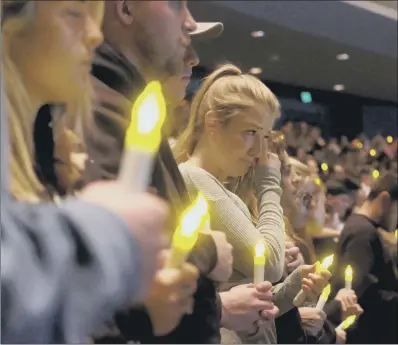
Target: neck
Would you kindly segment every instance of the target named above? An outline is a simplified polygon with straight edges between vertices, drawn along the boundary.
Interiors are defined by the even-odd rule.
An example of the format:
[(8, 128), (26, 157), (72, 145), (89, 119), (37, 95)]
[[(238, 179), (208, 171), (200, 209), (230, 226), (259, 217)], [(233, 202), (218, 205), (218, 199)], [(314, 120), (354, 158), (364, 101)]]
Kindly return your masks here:
[(214, 176), (219, 181), (222, 183), (226, 182), (228, 176), (220, 170), (221, 169), (214, 164), (214, 159), (211, 154), (209, 149), (203, 146), (206, 144), (201, 144), (202, 139), (198, 144), (188, 161), (189, 163), (199, 167), (205, 170)]
[(364, 216), (377, 223), (380, 221), (380, 215), (376, 212), (374, 207), (372, 206), (371, 202), (367, 201), (356, 211), (356, 213)]
[(142, 57), (137, 46), (131, 43), (131, 39), (127, 40), (124, 39), (125, 35), (122, 34), (118, 35), (114, 34), (106, 35), (106, 42), (117, 49), (119, 53), (123, 55), (129, 62), (135, 66), (145, 81), (148, 83), (151, 81), (159, 79), (154, 70), (148, 66), (148, 61)]

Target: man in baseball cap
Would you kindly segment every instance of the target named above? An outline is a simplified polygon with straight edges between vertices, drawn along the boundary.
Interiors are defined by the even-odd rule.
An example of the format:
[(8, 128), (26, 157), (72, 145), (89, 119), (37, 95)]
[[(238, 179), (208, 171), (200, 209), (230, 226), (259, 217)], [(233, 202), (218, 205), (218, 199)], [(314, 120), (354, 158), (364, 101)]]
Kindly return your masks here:
[[(162, 83), (167, 103), (174, 103), (173, 95), (183, 98), (194, 66), (199, 62), (191, 44), (193, 39), (200, 39), (218, 36), (222, 31), (222, 23), (196, 23), (187, 7), (187, 1), (130, 1), (119, 0), (105, 2), (105, 13), (103, 25), (104, 42), (97, 51), (92, 71), (94, 88), (96, 95), (93, 123), (83, 129), (88, 158), (85, 170), (85, 181), (89, 182), (105, 179), (116, 179), (124, 145), (124, 141), (133, 102), (149, 81), (156, 80)], [(178, 275), (166, 282), (161, 279), (155, 279), (149, 298), (142, 307), (127, 307), (126, 312), (117, 313), (115, 321), (125, 341), (148, 343), (220, 343), (220, 319), (221, 305), (209, 276), (213, 278), (212, 272), (230, 272), (231, 267), (220, 261), (217, 254), (230, 247), (225, 237), (215, 236), (213, 232), (199, 235), (198, 242), (187, 262), (188, 268), (179, 270)], [(157, 192), (159, 196), (169, 201), (173, 216), (169, 228), (171, 233), (176, 227), (176, 219), (186, 207), (189, 200), (184, 183), (170, 149), (167, 140), (163, 140), (155, 161), (151, 185)], [(177, 92), (167, 85), (171, 79), (176, 81), (174, 89), (181, 90)], [(182, 298), (177, 301), (170, 297), (170, 293), (176, 293)], [(112, 339), (102, 337), (101, 342), (116, 342)], [(192, 314), (185, 315), (190, 305)], [(189, 291), (182, 291), (184, 287), (190, 286)], [(196, 276), (199, 270), (200, 276), (198, 282)], [(196, 326), (201, 323), (200, 332)], [(196, 282), (199, 288), (195, 291)]]

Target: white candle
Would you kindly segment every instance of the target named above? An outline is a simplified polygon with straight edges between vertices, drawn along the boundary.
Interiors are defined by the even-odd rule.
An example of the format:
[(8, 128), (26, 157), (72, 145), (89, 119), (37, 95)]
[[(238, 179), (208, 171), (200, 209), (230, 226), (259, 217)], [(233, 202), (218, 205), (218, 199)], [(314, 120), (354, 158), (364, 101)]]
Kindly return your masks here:
[(350, 265), (348, 265), (345, 271), (345, 288), (351, 290), (352, 288), (353, 271)]
[[(332, 265), (334, 256), (333, 254), (324, 259), (321, 264), (317, 261), (316, 269), (316, 273), (319, 274), (321, 270), (326, 270)], [(296, 296), (293, 301), (293, 304), (297, 307), (301, 307), (305, 301), (307, 296), (306, 296), (305, 292), (301, 289), (299, 293)]]
[(317, 303), (316, 308), (317, 309), (323, 310), (325, 305), (327, 301), (331, 291), (331, 287), (329, 283), (324, 289)]
[(254, 275), (253, 280), (254, 284), (258, 284), (264, 281), (265, 265), (265, 246), (262, 240), (256, 245), (255, 249), (254, 264)]
[(348, 317), (335, 329), (338, 330), (345, 330), (349, 327), (355, 322), (356, 318), (356, 316), (354, 315), (352, 315)]
[(161, 132), (164, 121), (166, 117), (166, 106), (159, 82), (150, 82), (145, 89), (137, 99), (132, 109), (130, 125), (127, 130), (125, 140), (125, 148), (119, 172), (119, 179), (124, 186), (133, 192), (145, 192), (149, 185), (153, 166), (154, 158), (159, 148), (162, 136)]

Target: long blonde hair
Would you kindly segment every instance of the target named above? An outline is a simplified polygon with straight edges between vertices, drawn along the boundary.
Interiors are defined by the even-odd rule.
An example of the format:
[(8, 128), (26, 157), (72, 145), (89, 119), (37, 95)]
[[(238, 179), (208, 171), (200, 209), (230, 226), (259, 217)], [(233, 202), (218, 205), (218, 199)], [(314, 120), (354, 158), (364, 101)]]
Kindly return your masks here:
[(187, 127), (178, 138), (174, 150), (174, 154), (178, 163), (185, 162), (194, 151), (199, 140), (204, 131), (205, 115), (212, 111), (216, 114), (217, 118), (221, 124), (226, 125), (230, 118), (249, 108), (259, 104), (263, 104), (267, 111), (267, 113), (276, 118), (279, 114), (280, 106), (276, 97), (260, 80), (253, 76), (248, 74), (243, 74), (239, 68), (231, 64), (225, 64), (217, 69), (207, 77), (193, 99), (190, 112), (190, 119)]
[[(45, 194), (45, 188), (39, 179), (35, 171), (35, 152), (33, 132), (34, 116), (32, 112), (36, 111), (31, 102), (28, 91), (24, 83), (20, 72), (10, 55), (10, 46), (14, 37), (29, 25), (33, 25), (35, 18), (36, 1), (28, 0), (1, 0), (2, 12), (1, 24), (3, 36), (2, 45), (2, 57), (1, 66), (4, 77), (5, 95), (5, 103), (7, 108), (9, 137), (9, 166), (10, 178), (9, 178), (11, 194), (18, 200), (30, 202), (37, 202), (41, 200)], [(86, 98), (81, 106), (74, 105), (72, 111), (71, 107), (67, 106), (67, 114), (73, 113), (75, 117), (79, 112), (91, 113), (91, 107), (88, 107)]]
[[(267, 115), (276, 118), (280, 115), (280, 105), (275, 95), (257, 78), (248, 74), (243, 74), (241, 70), (236, 66), (231, 64), (225, 64), (217, 69), (207, 77), (193, 99), (190, 112), (190, 119), (187, 127), (182, 133), (178, 139), (173, 150), (177, 163), (181, 163), (187, 160), (193, 153), (200, 138), (204, 131), (205, 115), (212, 111), (216, 114), (218, 121), (225, 126), (231, 118), (244, 111), (259, 104), (263, 105)], [(254, 169), (250, 168), (248, 172), (243, 176), (238, 178), (230, 179), (228, 185), (229, 189), (241, 197), (244, 202), (248, 205), (254, 204), (251, 192), (254, 187)], [(252, 220), (255, 221), (255, 215)]]

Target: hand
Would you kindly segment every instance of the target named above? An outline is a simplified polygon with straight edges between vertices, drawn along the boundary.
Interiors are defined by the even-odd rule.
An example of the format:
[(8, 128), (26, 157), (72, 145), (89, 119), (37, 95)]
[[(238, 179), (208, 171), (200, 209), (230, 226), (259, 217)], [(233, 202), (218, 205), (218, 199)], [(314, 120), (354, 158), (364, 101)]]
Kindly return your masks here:
[[(260, 314), (260, 320), (258, 320), (256, 324), (257, 328), (268, 329), (273, 325), (275, 318), (278, 316), (279, 312), (279, 308), (274, 305), (272, 309), (266, 309), (261, 311)], [(262, 282), (264, 283), (257, 284), (256, 287), (257, 291), (261, 293), (266, 293), (269, 291), (269, 287), (268, 282)]]
[(304, 260), (299, 248), (294, 245), (295, 244), (289, 241), (285, 241), (285, 258), (286, 262), (287, 270), (289, 274), (291, 273), (300, 266), (304, 264)]
[(345, 344), (346, 342), (346, 332), (343, 330), (337, 330), (336, 328), (336, 344)]
[[(197, 288), (197, 280), (199, 276), (199, 272), (196, 267), (188, 263), (184, 263), (179, 269), (162, 269), (158, 271), (151, 287), (148, 299), (144, 303), (152, 322), (153, 331), (156, 336), (164, 335), (169, 333), (177, 327), (182, 317), (186, 314), (193, 313), (194, 303), (193, 295)], [(170, 253), (167, 250), (167, 255)]]
[(227, 240), (225, 233), (217, 231), (211, 231), (210, 234), (213, 238), (217, 249), (217, 263), (215, 267), (212, 271), (208, 276), (211, 280), (221, 282), (227, 282), (232, 273), (233, 267), (233, 261), (232, 246)]
[(358, 316), (363, 313), (363, 309), (361, 307), (357, 302), (357, 297), (354, 290), (346, 289), (344, 288), (339, 290), (335, 298), (336, 300), (340, 301), (342, 309), (342, 319), (344, 320), (349, 316), (354, 315)]
[(323, 290), (327, 285), (331, 277), (331, 273), (326, 270), (321, 270), (319, 274), (315, 273), (316, 271), (316, 264), (312, 265), (304, 265), (299, 267), (302, 279), (302, 289), (311, 300), (315, 300), (319, 296)]
[[(156, 197), (145, 193), (139, 194), (134, 194), (127, 192), (123, 186), (117, 182), (98, 182), (85, 187), (79, 196), (82, 200), (104, 208), (118, 215), (129, 227), (140, 248), (141, 264), (142, 273), (141, 277), (137, 277), (141, 284), (140, 294), (137, 301), (142, 301), (146, 296), (155, 274), (159, 267), (159, 254), (161, 250), (167, 244), (164, 229), (165, 223), (168, 217), (168, 207), (162, 200)], [(118, 229), (113, 228), (108, 231), (115, 231)]]
[(313, 336), (317, 336), (322, 329), (325, 321), (326, 319), (326, 315), (324, 311), (316, 308), (311, 308), (303, 307), (298, 309), (301, 317), (303, 327), (306, 332), (307, 333)]
[[(222, 316), (221, 323), (222, 327), (239, 332), (240, 331), (244, 331), (254, 333), (257, 328), (257, 322), (264, 318), (271, 317), (275, 311), (275, 307), (272, 301), (271, 283), (267, 282), (264, 282), (256, 286), (253, 284), (245, 284), (237, 286), (226, 292), (219, 293), (222, 303)], [(262, 312), (264, 311), (269, 311), (270, 315)]]
[(261, 156), (258, 161), (258, 165), (264, 165), (276, 168), (278, 170), (282, 169), (281, 168), (281, 162), (277, 154), (269, 152), (267, 152), (267, 153)]

